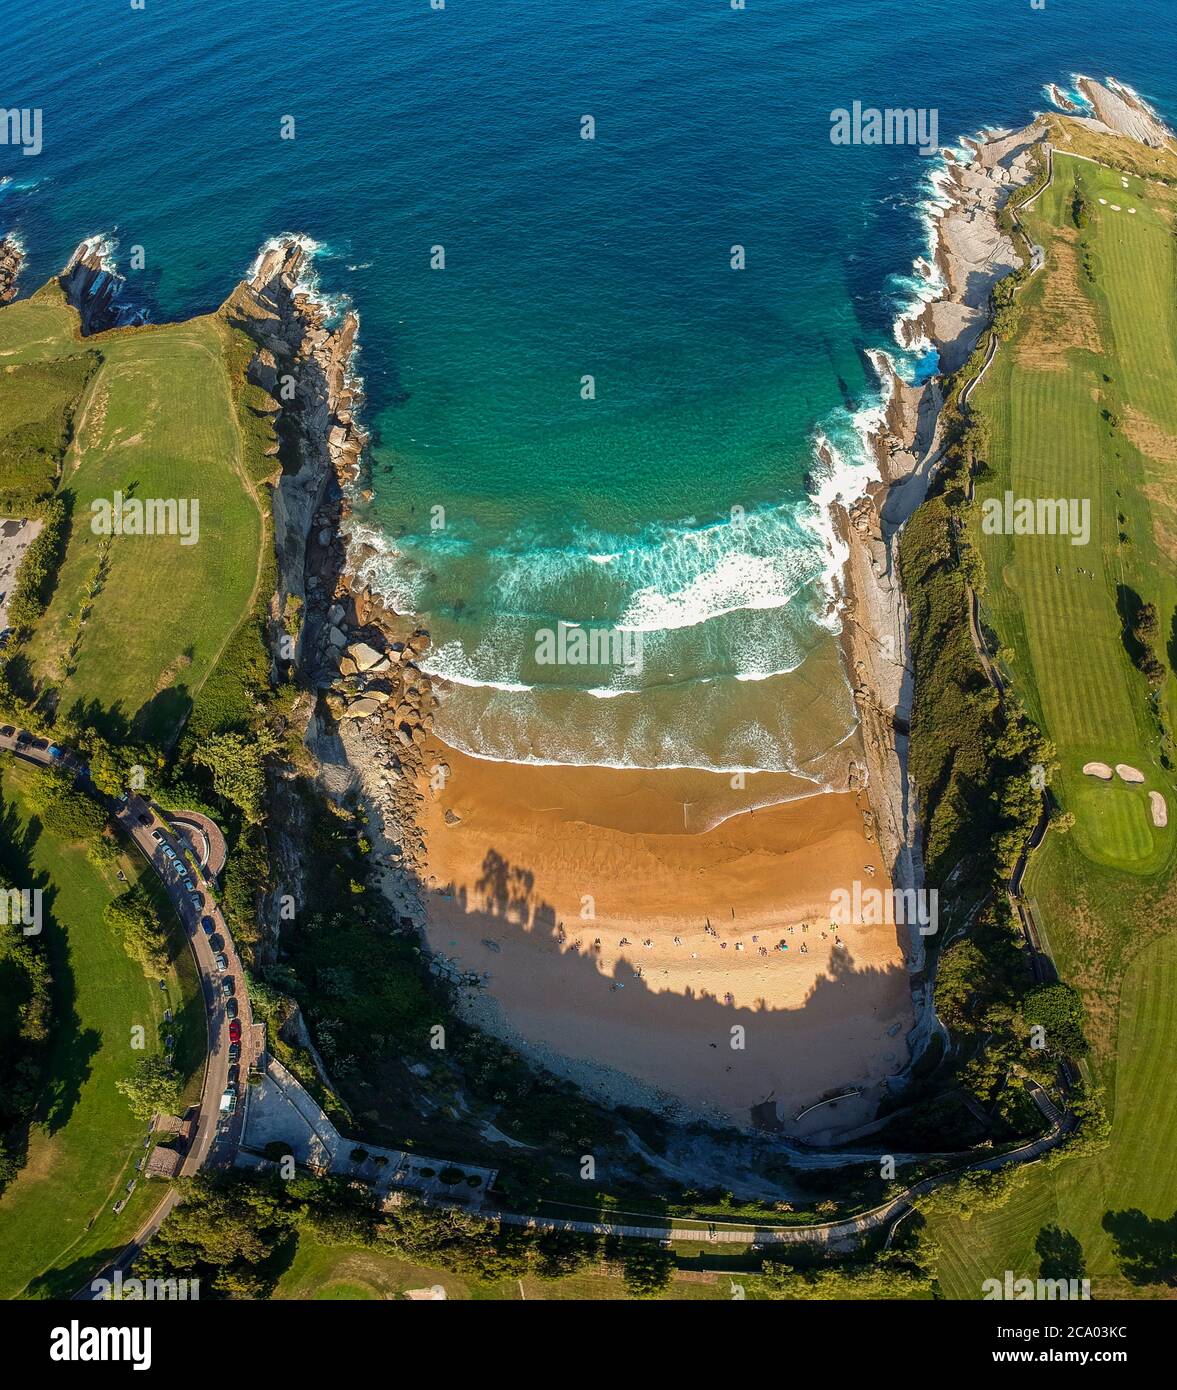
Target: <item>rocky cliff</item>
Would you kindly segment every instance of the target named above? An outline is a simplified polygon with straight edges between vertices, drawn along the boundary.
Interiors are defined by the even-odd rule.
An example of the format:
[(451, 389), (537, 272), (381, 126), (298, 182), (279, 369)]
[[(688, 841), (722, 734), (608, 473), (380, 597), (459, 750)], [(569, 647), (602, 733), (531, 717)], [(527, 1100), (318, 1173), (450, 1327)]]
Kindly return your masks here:
[[(423, 846), (414, 825), (414, 779), (437, 702), (430, 677), (418, 668), (417, 657), (429, 647), (429, 636), (389, 611), (355, 579), (346, 544), (349, 493), (359, 474), (367, 437), (357, 418), (363, 396), (349, 369), (360, 325), (353, 311), (331, 328), (327, 307), (300, 286), (306, 260), (301, 244), (292, 239), (262, 253), (249, 279), (238, 286), (223, 308), (229, 321), (247, 331), (258, 346), (248, 371), (252, 382), (267, 392), (276, 407), (282, 471), (272, 494), (279, 575), (278, 612), (300, 615), (293, 659), (314, 695), (306, 714), (305, 739), (322, 793), (338, 797), (360, 785), (369, 799), (370, 833), (388, 892), (406, 928), (423, 924), (415, 867)], [(282, 886), (301, 905), (306, 895), (298, 849), (300, 809), (283, 777), (272, 783), (275, 870)]]
[(83, 335), (88, 335), (110, 329), (123, 320), (118, 302), (125, 282), (114, 270), (109, 260), (110, 247), (101, 237), (94, 237), (81, 242), (58, 278), (70, 304), (78, 311)]

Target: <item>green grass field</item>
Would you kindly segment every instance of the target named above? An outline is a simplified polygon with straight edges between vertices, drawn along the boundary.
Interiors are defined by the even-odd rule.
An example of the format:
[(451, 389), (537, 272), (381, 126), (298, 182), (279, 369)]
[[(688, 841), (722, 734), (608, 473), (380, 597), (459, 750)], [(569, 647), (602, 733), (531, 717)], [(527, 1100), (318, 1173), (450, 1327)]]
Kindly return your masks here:
[[(404, 1260), (386, 1250), (325, 1243), (303, 1231), (289, 1266), (281, 1276), (274, 1294), (275, 1299), (340, 1301), (402, 1299), (407, 1290), (442, 1286), (450, 1300), (551, 1300), (610, 1301), (631, 1299), (619, 1270), (610, 1265), (590, 1265), (578, 1272), (556, 1279), (541, 1279), (533, 1275), (490, 1281)], [(658, 1299), (670, 1301), (731, 1301), (735, 1295), (733, 1284), (751, 1302), (763, 1297), (762, 1280), (755, 1274), (736, 1269), (729, 1273), (715, 1271), (716, 1251), (712, 1247), (697, 1252), (697, 1262), (686, 1248), (679, 1248), (680, 1267)], [(848, 1288), (845, 1296), (854, 1298), (854, 1291)]]
[(1170, 935), (1155, 941), (1136, 956), (1124, 979), (1118, 1036), (1118, 1081), (1110, 1146), (1098, 1156), (1065, 1161), (1052, 1170), (1036, 1169), (1004, 1208), (966, 1220), (933, 1221), (931, 1233), (944, 1250), (937, 1269), (942, 1293), (949, 1298), (979, 1299), (983, 1280), (1012, 1270), (1015, 1277), (1038, 1277), (1040, 1267), (1039, 1240), (1053, 1226), (1070, 1235), (1081, 1246), (1082, 1275), (1091, 1278), (1093, 1297), (1147, 1297), (1150, 1287), (1125, 1280), (1111, 1230), (1125, 1224), (1121, 1214), (1138, 1209), (1153, 1223), (1156, 1241), (1165, 1243), (1162, 1223), (1169, 1223), (1168, 1246), (1171, 1260), (1177, 1237), (1177, 1169), (1172, 1162), (1172, 1142), (1177, 1133), (1177, 1092), (1171, 1084), (1171, 1060), (1177, 1050), (1177, 937)]
[(5, 306), (0, 314), (0, 367), (62, 358), (79, 352), (81, 348), (76, 329), (77, 317), (70, 308), (55, 281), (27, 299), (18, 300)]
[[(978, 497), (1074, 498), (1090, 503), (1090, 541), (1076, 546), (1070, 536), (978, 534), (989, 582), (984, 618), (1014, 655), (1010, 670), (1014, 683), (1057, 747), (1060, 764), (1054, 790), (1076, 819), (1074, 834), (1090, 860), (1147, 876), (1164, 869), (1172, 860), (1175, 829), (1153, 827), (1146, 792), (1159, 789), (1173, 805), (1173, 777), (1162, 768), (1147, 684), (1125, 649), (1118, 599), (1125, 590), (1156, 604), (1165, 633), (1177, 602), (1177, 574), (1167, 532), (1157, 528), (1152, 491), (1161, 481), (1164, 460), (1150, 458), (1137, 444), (1177, 435), (1177, 317), (1172, 290), (1177, 281), (1177, 256), (1171, 204), (1134, 175), (1125, 191), (1118, 173), (1058, 155), (1053, 183), (1026, 218), (1029, 232), (1047, 248), (1047, 266), (1023, 292), (1023, 323), (1016, 342), (1005, 346), (972, 401), (991, 427), (990, 474), (978, 484)], [(1088, 761), (1130, 764), (1146, 774), (1145, 787), (1098, 782), (1080, 771)], [(1070, 209), (1076, 179), (1093, 211), (1082, 236), (1095, 266), (1095, 283), (1088, 282)], [(1113, 429), (1104, 410), (1122, 422)]]
[[(629, 1297), (619, 1274), (595, 1267), (555, 1280), (542, 1280), (531, 1276), (487, 1282), (434, 1267), (412, 1263), (382, 1250), (323, 1244), (307, 1233), (301, 1235), (293, 1260), (282, 1276), (274, 1295), (276, 1299), (337, 1300), (401, 1299), (407, 1290), (443, 1286), (449, 1299), (480, 1300), (624, 1299)], [(663, 1296), (669, 1299), (731, 1299), (731, 1281), (727, 1275), (677, 1277)], [(737, 1283), (755, 1283), (745, 1276), (735, 1275)]]
[[(1123, 1274), (1125, 1251), (1174, 1245), (1177, 1181), (1169, 1156), (1177, 1144), (1177, 1106), (1171, 1084), (1177, 1017), (1177, 888), (1174, 878), (1174, 778), (1162, 763), (1161, 732), (1147, 684), (1123, 642), (1124, 595), (1157, 605), (1168, 675), (1158, 701), (1171, 729), (1176, 689), (1170, 633), (1177, 599), (1177, 276), (1177, 196), (1145, 179), (1056, 154), (1053, 184), (1024, 218), (1031, 237), (1046, 248), (1046, 267), (1022, 290), (1019, 329), (1002, 348), (971, 402), (989, 431), (989, 474), (978, 481), (978, 500), (1004, 496), (1090, 499), (1091, 542), (1072, 546), (1070, 536), (983, 534), (979, 510), (973, 532), (987, 571), (984, 622), (1011, 656), (1005, 673), (1056, 748), (1060, 765), (1051, 789), (1076, 821), (1069, 834), (1051, 833), (1031, 864), (1025, 881), (1061, 976), (1081, 989), (1087, 1014), (1091, 1075), (1103, 1088), (1112, 1126), (1110, 1146), (1101, 1154), (1034, 1169), (1006, 1206), (968, 1221), (935, 1219), (929, 1232), (942, 1247), (939, 1282), (946, 1297), (979, 1298), (984, 1278), (1038, 1276), (1043, 1251), (1061, 1247), (1098, 1296), (1153, 1296), (1159, 1285)], [(1086, 761), (1130, 764), (1145, 773), (1145, 786), (1100, 782), (1081, 773)], [(1167, 797), (1170, 825), (1154, 827), (1146, 794), (1152, 789)], [(1077, 227), (1071, 210), (1077, 186), (1090, 211), (1085, 227)], [(1117, 146), (1086, 140), (1085, 151), (1106, 159)], [(1119, 1250), (1114, 1232), (1132, 1236)]]
[[(167, 1032), (175, 1034), (177, 1063), (187, 1078), (186, 1101), (197, 1098), (207, 1038), (195, 967), (178, 923), (173, 936), (173, 963), (163, 990), (134, 963), (101, 922), (104, 905), (122, 888), (112, 872), (95, 869), (81, 845), (64, 844), (30, 824), (21, 793), (29, 772), (5, 754), (0, 762), (0, 812), (14, 811), (19, 829), (11, 853), (26, 859), (25, 870), (44, 891), (46, 942), (54, 974), (54, 1023), (46, 1088), (29, 1140), (28, 1162), (0, 1199), (0, 1297), (71, 1294), (102, 1262), (103, 1255), (124, 1245), (165, 1191), (162, 1184), (141, 1180), (121, 1214), (111, 1211), (144, 1154), (145, 1123), (135, 1119), (114, 1083), (129, 1073), (137, 1055), (131, 1049), (131, 1026), (144, 1025), (149, 1049)], [(127, 852), (119, 864), (133, 881), (141, 864)], [(162, 1015), (170, 1007), (175, 1022), (165, 1025)]]
[[(180, 724), (252, 602), (268, 541), (261, 506), (243, 456), (244, 448), (226, 362), (230, 332), (219, 317), (207, 316), (181, 324), (115, 331), (86, 340), (104, 359), (84, 392), (60, 487), (74, 498), (70, 539), (55, 592), (27, 651), (35, 677), (59, 691), (58, 712), (70, 710), (78, 701), (115, 735), (128, 725), (142, 737), (165, 743)], [(199, 540), (186, 546), (179, 535), (123, 535), (113, 537), (106, 566), (100, 567), (100, 537), (91, 527), (93, 500), (113, 498), (116, 491), (142, 499), (188, 499), (199, 504)], [(5, 319), (11, 308), (0, 311), (0, 343)]]

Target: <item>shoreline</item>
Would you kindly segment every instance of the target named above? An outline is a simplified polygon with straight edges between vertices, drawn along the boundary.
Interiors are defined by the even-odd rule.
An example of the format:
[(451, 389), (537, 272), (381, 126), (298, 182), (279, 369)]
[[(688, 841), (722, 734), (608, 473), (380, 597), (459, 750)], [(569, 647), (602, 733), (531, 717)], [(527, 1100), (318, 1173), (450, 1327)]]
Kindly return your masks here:
[[(989, 287), (1021, 262), (997, 215), (1011, 192), (1034, 176), (1031, 154), (1048, 130), (1041, 115), (1019, 132), (990, 132), (965, 144), (967, 163), (946, 151), (933, 260), (922, 278), (941, 292), (904, 317), (906, 345), (928, 342), (940, 354), (938, 374), (916, 386), (901, 380), (887, 354), (875, 353), (884, 391), (878, 428), (868, 438), (880, 473), (855, 500), (833, 502), (832, 524), (845, 547), (841, 636), (845, 672), (858, 712), (866, 775), (852, 760), (846, 790), (773, 798), (688, 823), (682, 790), (622, 785), (632, 771), (480, 761), (449, 749), (432, 732), (442, 683), (420, 668), (430, 638), (372, 593), (361, 576), (367, 548), (350, 537), (350, 495), (358, 485), (367, 436), (354, 419), (362, 397), (347, 375), (359, 320), (352, 310), (333, 334), (325, 328), (328, 310), (297, 286), (303, 250), (290, 241), (263, 254), (250, 287), (255, 295), (276, 275), (282, 282), (286, 310), (303, 324), (322, 392), (311, 419), (301, 419), (303, 465), (275, 494), (276, 544), (281, 568), (281, 605), (305, 600), (297, 653), (332, 718), (325, 722), (312, 712), (306, 738), (321, 789), (335, 797), (360, 790), (368, 811), (375, 863), (404, 930), (414, 930), (429, 944), (435, 969), (460, 983), (496, 984), (479, 923), (462, 926), (482, 849), (522, 870), (523, 902), (511, 902), (523, 940), (498, 940), (495, 954), (526, 952), (513, 976), (469, 1004), (498, 1035), (614, 1103), (660, 1103), (661, 1108), (798, 1134), (789, 1114), (796, 1102), (866, 1079), (870, 1092), (837, 1129), (867, 1122), (875, 1113), (882, 1089), (902, 1080), (936, 1028), (922, 937), (873, 943), (872, 968), (885, 974), (899, 970), (907, 1003), (902, 1057), (892, 1044), (883, 1076), (869, 1059), (880, 1055), (876, 1041), (858, 1059), (838, 1058), (835, 1072), (797, 1068), (794, 1075), (766, 1074), (725, 1111), (714, 1081), (700, 1082), (698, 1065), (688, 1068), (684, 1084), (664, 1084), (686, 1053), (668, 1029), (645, 1022), (622, 1047), (620, 1059), (608, 1046), (624, 1034), (580, 998), (601, 976), (632, 965), (606, 948), (606, 932), (615, 930), (614, 953), (632, 948), (632, 933), (654, 918), (605, 910), (597, 967), (563, 924), (577, 897), (569, 885), (663, 882), (659, 931), (683, 938), (674, 925), (707, 915), (689, 895), (700, 888), (693, 863), (659, 881), (685, 844), (695, 853), (710, 836), (730, 837), (751, 829), (776, 843), (730, 846), (765, 862), (798, 850), (782, 824), (851, 808), (857, 829), (846, 819), (858, 875), (877, 849), (879, 886), (923, 887), (914, 790), (906, 778), (912, 673), (907, 669), (907, 602), (897, 573), (897, 539), (904, 523), (923, 499), (940, 453), (942, 379), (965, 361), (988, 322)], [(664, 941), (641, 947), (643, 966), (657, 957), (668, 988), (641, 996), (656, 1014), (669, 994), (711, 1007), (739, 1010), (746, 985), (725, 988), (706, 1004), (710, 991), (663, 957)], [(781, 893), (780, 877), (759, 882), (766, 917), (745, 906), (758, 929), (770, 916), (796, 927), (803, 916), (819, 917), (820, 901)], [(756, 1011), (785, 1016), (807, 1000), (770, 988), (756, 997)], [(835, 1010), (827, 1021), (843, 1034), (877, 1010), (867, 999), (858, 1011)], [(626, 1047), (669, 1050), (663, 1065), (613, 1065), (624, 1060)], [(525, 850), (519, 863), (505, 851), (512, 832), (527, 824)], [(560, 780), (580, 783), (578, 810), (571, 812)], [(809, 1061), (831, 1044), (818, 1038), (796, 1051)], [(286, 827), (288, 862), (296, 858), (297, 824)], [(678, 774), (663, 769), (633, 776), (665, 782)], [(807, 977), (810, 998), (828, 977), (820, 970)], [(683, 824), (668, 827), (666, 805), (675, 801)], [(626, 803), (630, 825), (609, 822)], [(535, 938), (530, 928), (539, 920), (552, 929)], [(494, 781), (494, 805), (480, 784)], [(489, 911), (500, 927), (511, 914)], [(515, 796), (514, 821), (502, 809)], [(548, 917), (530, 905), (539, 896)]]

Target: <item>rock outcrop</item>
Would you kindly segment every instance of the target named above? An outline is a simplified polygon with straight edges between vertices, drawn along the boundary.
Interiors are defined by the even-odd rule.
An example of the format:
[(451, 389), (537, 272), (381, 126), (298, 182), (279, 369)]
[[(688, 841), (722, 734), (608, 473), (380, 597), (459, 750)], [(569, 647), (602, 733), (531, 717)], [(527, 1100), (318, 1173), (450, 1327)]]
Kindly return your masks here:
[[(306, 255), (298, 241), (290, 240), (262, 253), (250, 279), (237, 287), (224, 306), (230, 321), (246, 329), (259, 345), (249, 370), (250, 380), (274, 399), (284, 469), (272, 496), (283, 610), (292, 598), (307, 605), (308, 591), (317, 588), (323, 598), (324, 577), (342, 571), (345, 548), (338, 524), (343, 490), (357, 475), (367, 437), (353, 418), (362, 396), (347, 372), (359, 325), (355, 312), (347, 313), (337, 328), (328, 328), (328, 309), (299, 286)], [(302, 658), (300, 634), (295, 660)]]
[(1173, 145), (1173, 137), (1159, 117), (1135, 92), (1110, 77), (1105, 85), (1091, 78), (1080, 76), (1077, 82), (1078, 90), (1090, 103), (1095, 114), (1095, 120), (1111, 132), (1123, 135), (1151, 148), (1162, 148)]
[(83, 335), (98, 333), (123, 322), (119, 300), (125, 282), (113, 269), (109, 261), (110, 247), (101, 237), (84, 240), (75, 250), (58, 279), (69, 303), (78, 311)]
[(23, 261), (23, 252), (18, 242), (10, 238), (1, 238), (0, 243), (0, 304), (7, 303), (15, 297), (17, 290), (17, 280)]

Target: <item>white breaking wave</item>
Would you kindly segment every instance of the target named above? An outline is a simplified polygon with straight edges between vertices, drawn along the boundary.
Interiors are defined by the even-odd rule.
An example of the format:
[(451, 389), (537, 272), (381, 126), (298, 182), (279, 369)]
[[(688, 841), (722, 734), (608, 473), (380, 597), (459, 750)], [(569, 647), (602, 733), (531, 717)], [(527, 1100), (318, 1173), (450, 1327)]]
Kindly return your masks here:
[(617, 626), (624, 630), (650, 632), (680, 629), (738, 611), (779, 608), (788, 604), (810, 576), (793, 573), (784, 556), (777, 560), (750, 554), (730, 554), (723, 557), (710, 569), (694, 578), (682, 589), (664, 594), (652, 586), (637, 590)]
[[(315, 264), (315, 258), (330, 251), (327, 245), (302, 232), (285, 232), (269, 238), (262, 244), (246, 273), (246, 278), (251, 279), (256, 275), (266, 254), (294, 241), (302, 249), (304, 256), (295, 285), (295, 290), (305, 294), (326, 309), (330, 320), (341, 318), (353, 306), (350, 297), (344, 293), (328, 293), (323, 290)], [(358, 379), (349, 374), (349, 379), (360, 385)]]

